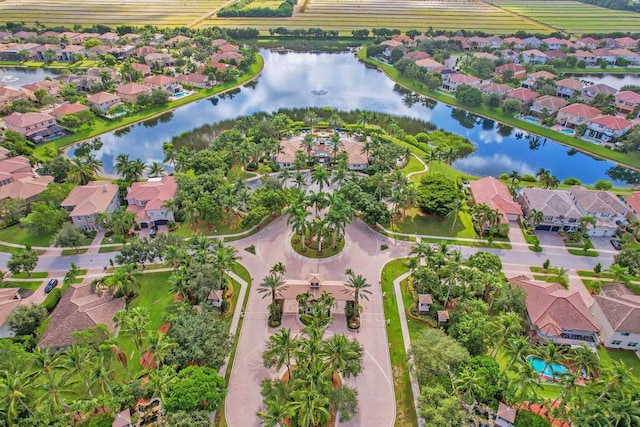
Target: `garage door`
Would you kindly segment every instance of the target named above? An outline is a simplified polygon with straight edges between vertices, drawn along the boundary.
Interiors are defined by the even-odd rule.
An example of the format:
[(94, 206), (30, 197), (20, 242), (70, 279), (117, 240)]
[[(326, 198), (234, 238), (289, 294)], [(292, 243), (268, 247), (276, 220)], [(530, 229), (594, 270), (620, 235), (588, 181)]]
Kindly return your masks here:
[(536, 228), (536, 230), (541, 231), (550, 231), (551, 226), (545, 225), (538, 225)]

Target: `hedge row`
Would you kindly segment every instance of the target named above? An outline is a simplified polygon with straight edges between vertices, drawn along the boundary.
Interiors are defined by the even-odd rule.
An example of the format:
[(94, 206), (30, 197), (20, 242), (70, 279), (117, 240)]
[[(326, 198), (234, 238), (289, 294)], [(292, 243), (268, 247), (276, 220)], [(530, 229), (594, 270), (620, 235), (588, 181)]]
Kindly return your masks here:
[(61, 298), (62, 294), (62, 290), (59, 288), (54, 288), (50, 292), (45, 299), (41, 304), (41, 306), (45, 307), (50, 314), (58, 303)]
[(263, 7), (253, 8), (245, 8), (254, 1), (252, 0), (242, 0), (220, 10), (217, 15), (220, 17), (290, 17), (293, 13), (293, 7), (295, 3), (295, 0), (285, 0), (279, 5), (277, 9)]

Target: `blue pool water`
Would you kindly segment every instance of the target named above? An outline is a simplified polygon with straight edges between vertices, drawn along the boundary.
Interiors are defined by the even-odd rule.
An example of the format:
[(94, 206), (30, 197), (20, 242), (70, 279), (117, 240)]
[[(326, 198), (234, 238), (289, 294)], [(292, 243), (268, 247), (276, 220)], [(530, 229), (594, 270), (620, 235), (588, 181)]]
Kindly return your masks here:
[(535, 356), (528, 356), (527, 361), (533, 368), (537, 372), (549, 377), (557, 377), (562, 376), (569, 373), (569, 371), (564, 365), (556, 363), (552, 363), (548, 365), (541, 359)]
[(181, 98), (187, 95), (187, 93), (185, 92), (181, 92), (179, 93), (175, 94), (174, 93), (173, 98)]
[(590, 142), (596, 144), (600, 144), (600, 141), (596, 139), (589, 137), (582, 137), (582, 139), (588, 142)]
[(532, 116), (524, 116), (523, 119), (530, 122), (539, 124), (541, 122), (540, 119), (537, 118)]
[(569, 135), (574, 135), (575, 133), (576, 132), (572, 129), (563, 128), (561, 132)]

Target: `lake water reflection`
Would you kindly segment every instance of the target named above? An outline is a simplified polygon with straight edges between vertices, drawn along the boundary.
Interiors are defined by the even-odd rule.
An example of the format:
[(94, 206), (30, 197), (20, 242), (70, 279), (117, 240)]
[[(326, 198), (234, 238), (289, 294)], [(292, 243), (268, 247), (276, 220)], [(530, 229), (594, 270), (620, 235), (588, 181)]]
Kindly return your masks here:
[[(146, 162), (163, 160), (162, 143), (181, 133), (190, 131), (200, 126), (259, 112), (274, 112), (281, 108), (330, 107), (340, 110), (368, 110), (430, 121), (438, 127), (465, 136), (476, 144), (477, 152), (453, 164), (459, 170), (480, 176), (495, 175), (516, 170), (521, 174), (533, 174), (540, 168), (548, 169), (559, 178), (575, 177), (590, 185), (600, 179), (613, 179), (606, 173), (616, 165), (609, 161), (598, 160), (551, 141), (531, 139), (526, 134), (439, 103), (412, 103), (411, 97), (398, 91), (394, 83), (379, 71), (365, 66), (350, 54), (283, 53), (262, 51), (265, 61), (264, 71), (255, 82), (231, 95), (201, 101), (181, 107), (159, 119), (133, 126), (123, 131), (102, 135), (104, 146), (97, 155), (103, 160), (105, 172), (113, 173), (114, 158), (121, 153), (127, 153), (132, 158), (139, 158)], [(636, 174), (619, 167), (621, 173), (615, 176), (636, 179)], [(621, 180), (616, 185), (626, 185)]]

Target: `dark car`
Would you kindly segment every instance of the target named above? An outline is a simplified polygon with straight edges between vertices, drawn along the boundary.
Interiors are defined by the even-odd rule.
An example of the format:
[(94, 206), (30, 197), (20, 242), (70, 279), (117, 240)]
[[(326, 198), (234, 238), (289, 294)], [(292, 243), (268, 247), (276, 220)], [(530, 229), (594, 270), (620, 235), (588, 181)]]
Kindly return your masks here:
[(155, 224), (151, 227), (149, 235), (151, 238), (155, 238), (157, 234), (157, 227)]
[(45, 287), (44, 291), (45, 293), (49, 293), (53, 288), (57, 286), (58, 282), (58, 280), (56, 279), (51, 279), (47, 284)]
[(613, 247), (617, 250), (621, 250), (622, 249), (622, 245), (620, 241), (619, 240), (611, 239), (610, 242)]

